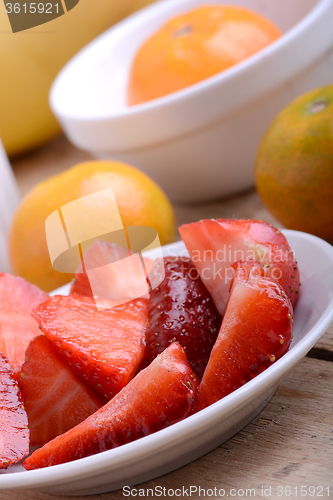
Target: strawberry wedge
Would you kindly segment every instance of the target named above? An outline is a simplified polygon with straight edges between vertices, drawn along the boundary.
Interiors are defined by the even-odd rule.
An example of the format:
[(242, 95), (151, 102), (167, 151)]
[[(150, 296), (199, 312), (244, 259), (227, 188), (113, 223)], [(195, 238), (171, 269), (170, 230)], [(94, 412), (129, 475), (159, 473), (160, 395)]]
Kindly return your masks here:
[(27, 414), (24, 408), (20, 392), (13, 375), (13, 371), (6, 358), (0, 352), (0, 469), (6, 468), (24, 458), (29, 452), (29, 435)]
[(281, 285), (294, 306), (297, 300), (299, 291), (299, 270), (294, 255), (282, 233), (264, 221), (252, 220), (221, 220), (205, 220), (180, 226), (179, 231), (194, 264), (197, 268), (201, 278), (211, 295), (220, 315), (224, 314), (229, 294), (230, 283), (233, 277), (233, 271), (232, 264), (240, 260), (256, 260), (264, 266), (265, 275)]
[(221, 323), (221, 318), (207, 290), (201, 280), (197, 270), (191, 261), (185, 257), (164, 257), (163, 261), (165, 270), (165, 277), (162, 283), (150, 293), (149, 312), (148, 311), (149, 323), (147, 334), (145, 360), (148, 364), (171, 343), (176, 340), (182, 345), (186, 353), (188, 362), (196, 375), (201, 379), (211, 351), (219, 331)]
[(193, 412), (198, 411), (219, 400), (240, 387), (270, 366), (288, 350), (292, 339), (293, 319), (293, 310), (290, 299), (286, 295), (282, 287), (271, 280), (262, 276), (264, 270), (259, 268), (259, 264), (255, 261), (251, 271), (249, 262), (240, 262), (235, 265), (235, 276), (232, 286), (228, 303), (219, 334), (212, 351), (200, 385)]
[(111, 305), (116, 305), (124, 302), (124, 298), (130, 300), (143, 296), (148, 292), (148, 287), (147, 276), (152, 267), (152, 260), (143, 258), (145, 269), (143, 268), (141, 259), (138, 254), (132, 255), (128, 249), (114, 243), (99, 240), (95, 240), (87, 249), (83, 257), (83, 263), (77, 269), (70, 293), (78, 293), (87, 296), (109, 300)]
[(0, 276), (0, 351), (5, 355), (13, 369), (15, 377), (18, 378), (20, 370), (25, 358), (25, 352), (31, 339), (39, 334), (38, 326), (35, 321), (31, 316), (31, 311), (48, 298), (48, 294), (44, 293), (37, 287), (27, 282), (23, 279), (3, 272)]
[(187, 362), (185, 353), (179, 344), (173, 343), (146, 368), (139, 373), (127, 386), (102, 408), (76, 427), (55, 439), (36, 451), (24, 461), (23, 465), (28, 470), (64, 463), (116, 447), (153, 433), (183, 419), (189, 414), (198, 386), (198, 381)]
[(40, 325), (43, 332), (73, 369), (82, 379), (90, 384), (98, 393), (110, 399), (124, 387), (135, 374), (143, 356), (148, 317), (148, 301), (144, 299), (139, 299), (108, 309), (98, 311), (94, 299), (74, 294), (69, 296), (53, 296), (33, 311), (33, 315)]
[(100, 397), (90, 386), (85, 384), (72, 370), (53, 345), (44, 335), (40, 335), (31, 340), (26, 353), (26, 360), (22, 367), (19, 384), (28, 418), (30, 433), (30, 445), (35, 446), (42, 446), (57, 436), (67, 431), (85, 419), (105, 404), (106, 400)]

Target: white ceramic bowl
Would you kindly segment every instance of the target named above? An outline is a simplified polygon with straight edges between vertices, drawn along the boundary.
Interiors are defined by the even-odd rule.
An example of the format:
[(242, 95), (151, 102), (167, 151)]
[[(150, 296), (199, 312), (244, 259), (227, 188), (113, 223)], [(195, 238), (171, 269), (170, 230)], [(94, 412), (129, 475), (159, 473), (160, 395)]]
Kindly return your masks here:
[[(68, 463), (37, 470), (25, 471), (21, 465), (15, 465), (5, 470), (0, 470), (0, 490), (13, 489), (33, 489), (61, 495), (85, 495), (105, 492), (140, 483), (167, 473), (192, 461), (210, 451), (231, 437), (253, 419), (267, 403), (274, 392), (282, 376), (304, 357), (326, 331), (333, 319), (333, 247), (315, 236), (287, 229), (284, 233), (297, 258), (301, 274), (301, 286), (299, 299), (295, 311), (295, 323), (291, 348), (283, 357), (262, 373), (240, 388), (219, 401), (190, 417), (167, 428), (133, 442), (105, 452)], [(162, 248), (164, 255), (187, 255), (186, 249), (182, 241)], [(159, 256), (154, 250), (146, 253), (152, 258)], [(69, 286), (62, 288), (61, 293), (68, 294)], [(268, 448), (267, 457), (271, 455), (270, 443), (266, 443)], [(296, 419), (290, 426), (297, 425)]]
[(14, 175), (13, 173), (3, 145), (0, 138), (0, 273), (10, 271), (10, 267), (8, 253), (8, 234), (11, 221), (15, 210), (19, 202), (19, 194)]
[(280, 39), (236, 66), (186, 89), (150, 102), (131, 107), (126, 106), (126, 88), (130, 65), (138, 46), (171, 17), (201, 4), (211, 4), (213, 0), (165, 0), (153, 4), (123, 21), (100, 36), (70, 61), (56, 78), (50, 93), (50, 104), (69, 139), (77, 146), (100, 158), (113, 158), (133, 164), (155, 179), (173, 200), (185, 202), (205, 200), (232, 194), (252, 186), (254, 182), (253, 170), (255, 154), (260, 140), (266, 128), (277, 112), (298, 95), (315, 87), (333, 83), (333, 0), (227, 0), (214, 0), (214, 2), (240, 5), (257, 11), (275, 22), (285, 34)]

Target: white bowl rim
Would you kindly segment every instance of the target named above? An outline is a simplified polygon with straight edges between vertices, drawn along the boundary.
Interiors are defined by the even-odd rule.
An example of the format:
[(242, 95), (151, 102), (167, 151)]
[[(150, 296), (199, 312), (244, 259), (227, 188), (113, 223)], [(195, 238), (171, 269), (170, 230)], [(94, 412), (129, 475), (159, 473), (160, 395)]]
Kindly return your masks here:
[[(49, 97), (50, 105), (56, 115), (64, 119), (75, 121), (85, 120), (92, 123), (137, 117), (139, 118), (144, 114), (157, 110), (162, 111), (170, 106), (186, 102), (192, 106), (195, 100), (202, 98), (202, 94), (218, 89), (221, 84), (228, 84), (231, 88), (238, 79), (247, 79), (251, 74), (254, 68), (264, 72), (269, 77), (268, 67), (274, 64), (274, 59), (284, 57), (290, 49), (290, 44), (296, 39), (301, 36), (313, 25), (318, 25), (328, 16), (333, 20), (333, 0), (321, 0), (298, 22), (278, 39), (260, 51), (234, 66), (191, 86), (168, 95), (138, 105), (124, 107), (104, 116), (93, 117), (89, 116), (85, 117), (76, 115), (61, 107), (61, 97), (59, 93), (59, 84), (74, 71), (77, 64), (82, 64), (87, 54), (91, 51), (98, 50), (99, 46), (111, 37), (116, 37), (125, 31), (130, 32), (132, 26), (141, 21), (148, 15), (153, 15), (161, 6), (172, 5), (180, 0), (160, 0), (129, 16), (104, 32), (82, 49), (64, 66), (55, 79), (51, 88)], [(317, 57), (324, 53), (333, 44), (333, 32), (321, 31), (321, 44), (313, 47), (312, 53), (307, 51), (305, 59), (298, 53), (298, 57), (293, 68), (299, 72), (314, 61)], [(265, 93), (272, 89), (271, 88), (279, 86), (286, 78), (286, 74), (281, 74), (280, 80), (271, 83), (270, 89), (265, 85)], [(257, 85), (254, 98), (263, 92), (261, 85)], [(237, 106), (242, 107), (243, 102), (239, 102)], [(185, 2), (190, 0), (181, 0)]]

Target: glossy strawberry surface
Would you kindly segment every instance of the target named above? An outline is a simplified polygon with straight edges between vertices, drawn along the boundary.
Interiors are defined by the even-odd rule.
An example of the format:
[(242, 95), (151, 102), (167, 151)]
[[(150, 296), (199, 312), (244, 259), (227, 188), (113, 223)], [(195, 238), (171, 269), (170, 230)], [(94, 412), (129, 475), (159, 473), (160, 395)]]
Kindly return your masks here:
[(23, 279), (3, 272), (0, 276), (0, 350), (7, 358), (14, 371), (15, 377), (18, 378), (20, 369), (25, 359), (25, 351), (31, 339), (40, 333), (36, 322), (31, 315), (32, 310), (48, 298), (48, 294), (44, 293), (37, 287), (29, 283)]
[(143, 356), (148, 316), (148, 300), (140, 299), (109, 309), (98, 311), (95, 302), (92, 298), (74, 294), (69, 296), (53, 296), (33, 311), (33, 315), (40, 325), (43, 332), (73, 369), (83, 380), (87, 382), (98, 392), (109, 399), (122, 389), (135, 374)]
[(19, 384), (28, 418), (30, 433), (30, 445), (35, 446), (41, 446), (57, 436), (65, 432), (85, 419), (105, 404), (106, 400), (98, 395), (91, 387), (83, 382), (73, 371), (49, 340), (43, 335), (39, 335), (30, 341), (26, 354), (26, 360), (22, 367)]
[(288, 349), (291, 343), (293, 326), (293, 310), (291, 302), (280, 285), (267, 278), (261, 276), (257, 268), (259, 264), (254, 265), (255, 272), (249, 272), (248, 263), (239, 263), (236, 267), (235, 277), (232, 284), (230, 296), (219, 334), (212, 351), (200, 385), (194, 411), (198, 411), (223, 398), (246, 383), (276, 362)]
[(179, 344), (173, 343), (146, 368), (139, 373), (128, 385), (103, 407), (79, 425), (37, 450), (23, 462), (24, 467), (29, 470), (67, 462), (113, 448), (146, 436), (177, 422), (186, 417), (190, 410), (197, 391), (198, 381), (187, 362), (185, 352)]
[(298, 297), (300, 283), (299, 270), (295, 257), (285, 237), (281, 232), (264, 221), (252, 220), (229, 220), (217, 219), (215, 220), (205, 220), (180, 226), (179, 231), (194, 264), (198, 269), (201, 277), (212, 297), (219, 312), (223, 316), (228, 299), (230, 283), (233, 276), (232, 264), (240, 260), (254, 259), (261, 263), (264, 269), (265, 276), (275, 281), (281, 285), (294, 306)]
[(162, 283), (150, 293), (149, 314), (149, 325), (147, 333), (147, 345), (145, 355), (146, 364), (150, 362), (169, 345), (174, 341), (178, 341), (183, 347), (186, 353), (188, 361), (196, 375), (201, 378), (211, 350), (216, 339), (221, 323), (221, 318), (207, 290), (201, 280), (197, 270), (191, 261), (185, 257), (164, 257), (165, 278)]
[(29, 452), (29, 435), (27, 414), (24, 408), (20, 392), (14, 377), (13, 371), (6, 358), (0, 352), (0, 469), (6, 468), (24, 458)]

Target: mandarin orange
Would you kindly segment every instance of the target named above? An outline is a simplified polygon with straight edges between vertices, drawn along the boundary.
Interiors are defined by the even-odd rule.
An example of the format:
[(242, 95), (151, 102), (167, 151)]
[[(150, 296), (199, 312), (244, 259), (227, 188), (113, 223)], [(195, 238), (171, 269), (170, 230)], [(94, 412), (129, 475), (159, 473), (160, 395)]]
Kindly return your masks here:
[(282, 34), (272, 22), (255, 12), (237, 6), (205, 5), (173, 18), (143, 44), (137, 53), (131, 68), (128, 86), (128, 104), (133, 105), (148, 101), (171, 93), (180, 90), (214, 75), (232, 66), (250, 56), (271, 43)]
[[(121, 218), (124, 226), (148, 226), (154, 228), (158, 232), (161, 245), (173, 242), (175, 235), (175, 220), (172, 206), (164, 193), (152, 179), (138, 169), (123, 163), (112, 161), (91, 161), (79, 164), (63, 172), (40, 183), (30, 191), (22, 201), (14, 216), (11, 227), (9, 241), (9, 251), (11, 263), (14, 273), (37, 285), (45, 291), (50, 291), (65, 284), (72, 279), (73, 274), (62, 273), (53, 269), (49, 255), (45, 230), (45, 222), (49, 215), (63, 206), (82, 197), (110, 188), (113, 190)], [(82, 220), (82, 230), (89, 229), (91, 223), (86, 215)]]
[(298, 97), (288, 105), (276, 116), (263, 137), (257, 153), (255, 169), (255, 175), (257, 190), (263, 202), (276, 219), (288, 228), (310, 233), (333, 243), (333, 84), (312, 90)]

